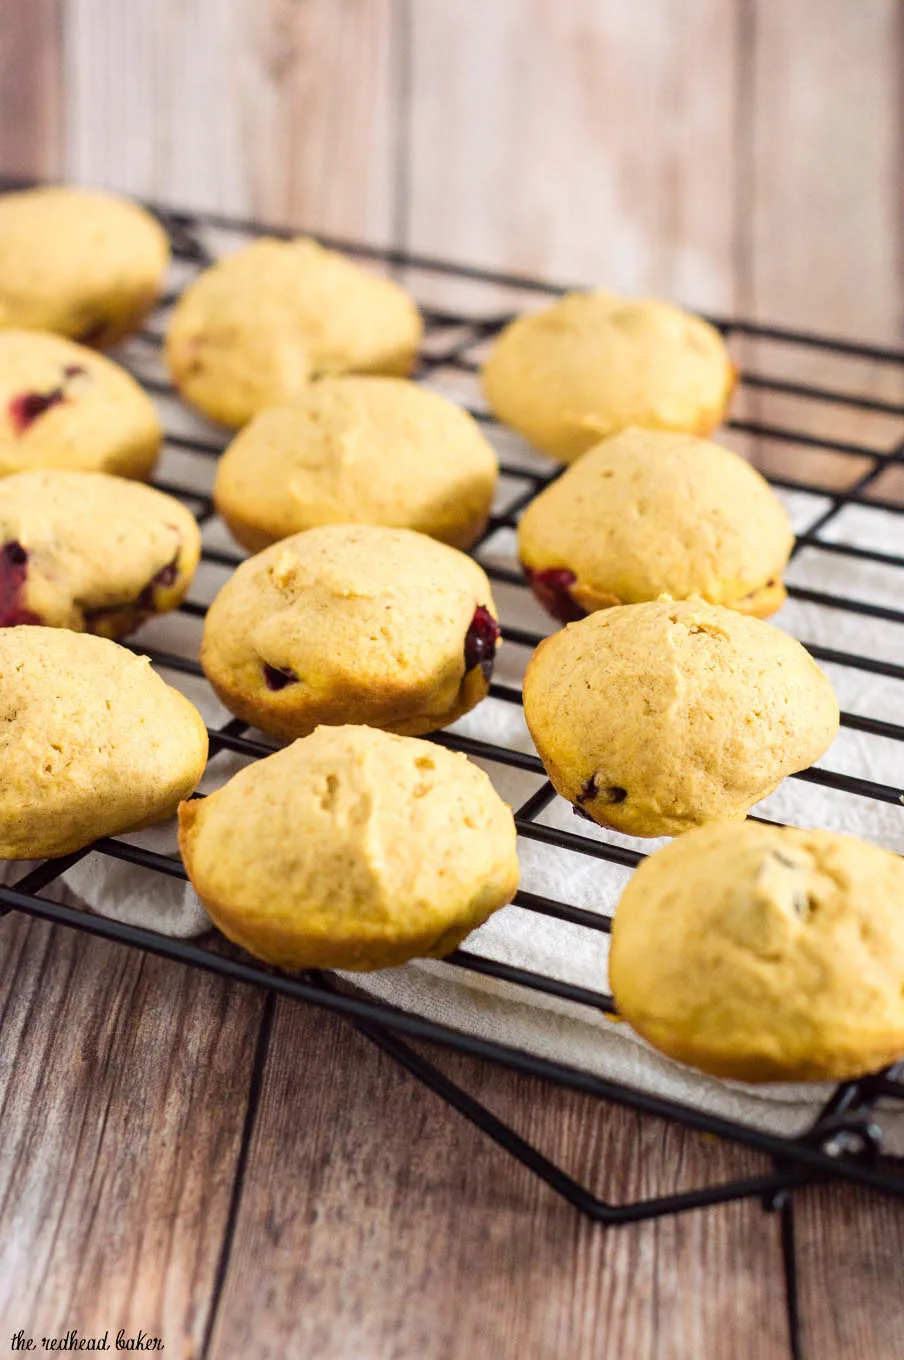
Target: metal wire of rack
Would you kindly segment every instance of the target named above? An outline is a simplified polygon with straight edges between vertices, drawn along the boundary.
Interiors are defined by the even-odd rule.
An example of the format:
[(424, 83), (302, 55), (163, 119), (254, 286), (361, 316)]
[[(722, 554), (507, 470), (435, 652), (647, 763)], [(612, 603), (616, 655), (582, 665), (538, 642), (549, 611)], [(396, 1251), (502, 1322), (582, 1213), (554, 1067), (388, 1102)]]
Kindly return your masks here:
[[(308, 1003), (336, 1012), (595, 1223), (619, 1225), (753, 1196), (780, 1213), (792, 1356), (801, 1357), (793, 1218), (794, 1192), (810, 1183), (838, 1179), (904, 1199), (904, 1170), (884, 1154), (880, 1103), (904, 1108), (904, 1082), (891, 1070), (839, 1085), (810, 1127), (795, 1138), (781, 1136), (400, 1010), (347, 988), (323, 972), (286, 975), (220, 943), (188, 942), (87, 913), (44, 894), (72, 865), (93, 852), (175, 878), (186, 877), (180, 861), (113, 837), (58, 860), (42, 863), (10, 887), (0, 886), (0, 916), (14, 910), (223, 976), (267, 992), (266, 1032), (276, 996)], [(622, 1203), (608, 1202), (574, 1179), (406, 1042), (424, 1039), (530, 1076), (733, 1142), (764, 1154), (774, 1168), (758, 1176)], [(854, 460), (859, 472), (841, 489), (804, 478), (772, 477), (777, 486), (825, 497), (828, 504), (795, 545), (904, 569), (904, 555), (834, 541), (824, 533), (845, 507), (857, 504), (904, 515), (904, 503), (877, 493), (876, 483), (889, 468), (904, 466), (904, 440), (882, 450), (750, 420), (731, 420), (729, 428)], [(595, 856), (632, 869), (642, 856), (638, 852), (537, 821), (556, 796), (536, 755), (448, 732), (432, 739), (472, 756), (524, 770), (543, 779), (539, 787), (514, 813), (519, 835), (582, 856)], [(510, 319), (511, 307), (492, 316), (426, 305), (426, 343), (415, 377), (423, 380), (440, 369), (476, 372), (475, 352)], [(567, 290), (540, 280), (478, 269), (410, 253), (321, 237), (325, 244), (420, 276), (489, 284), (522, 296), (526, 292), (552, 298)], [(203, 233), (220, 230), (245, 236), (295, 234), (213, 214), (191, 214), (150, 204), (169, 233), (175, 258), (189, 274), (212, 261)], [(612, 996), (458, 949), (443, 962), (449, 969), (464, 969), (613, 1015)], [(899, 367), (904, 374), (904, 353), (725, 318), (712, 318), (727, 336), (749, 337)], [(904, 419), (904, 403), (743, 371), (741, 386)], [(475, 554), (497, 530), (514, 528), (521, 509), (557, 474), (503, 462), (501, 470), (517, 487), (503, 512), (493, 516)], [(609, 918), (564, 901), (521, 890), (514, 901), (520, 908), (592, 931), (609, 931)], [(902, 789), (821, 768), (803, 771), (798, 778), (900, 807)], [(790, 597), (896, 623), (904, 623), (904, 609), (791, 585)], [(805, 643), (817, 660), (904, 680), (904, 664)], [(210, 731), (211, 757), (227, 749), (255, 759), (274, 749), (248, 736), (246, 725), (234, 719)], [(211, 497), (170, 480), (154, 484), (187, 502), (202, 527), (215, 516)], [(902, 742), (904, 725), (844, 712), (841, 725)], [(195, 458), (213, 459), (226, 441), (171, 433), (167, 444)], [(135, 644), (162, 668), (201, 677), (197, 660)], [(504, 623), (506, 642), (531, 650), (542, 636)], [(241, 555), (205, 546), (201, 559), (222, 568), (237, 566)], [(517, 589), (526, 585), (517, 572), (482, 561), (489, 576)], [(493, 683), (490, 696), (509, 704), (521, 704), (516, 687)], [(153, 317), (142, 333), (145, 344), (159, 347), (161, 328)], [(142, 377), (146, 389), (173, 396), (167, 383)], [(206, 606), (187, 599), (182, 612), (201, 618)], [(256, 1060), (262, 1063), (267, 1041), (264, 1031)], [(489, 423), (489, 412), (473, 408), (475, 418)]]

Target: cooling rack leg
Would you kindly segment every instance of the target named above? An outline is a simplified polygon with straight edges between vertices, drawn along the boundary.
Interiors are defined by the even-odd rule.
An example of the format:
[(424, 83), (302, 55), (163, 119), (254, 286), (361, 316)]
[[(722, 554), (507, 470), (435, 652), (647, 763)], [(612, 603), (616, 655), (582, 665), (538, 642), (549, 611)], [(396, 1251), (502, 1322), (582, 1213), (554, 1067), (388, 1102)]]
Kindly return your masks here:
[(597, 1222), (605, 1217), (605, 1208), (597, 1199), (480, 1103), (447, 1078), (442, 1072), (380, 1026), (359, 1022), (351, 1022), (360, 1033), (444, 1100), (586, 1216)]
[[(776, 1169), (774, 1174), (620, 1205), (610, 1204), (594, 1195), (557, 1166), (473, 1097), (459, 1087), (428, 1061), (382, 1026), (368, 1021), (352, 1020), (351, 1024), (366, 1038), (444, 1100), (585, 1216), (599, 1225), (623, 1225), (706, 1207), (736, 1199), (758, 1196), (767, 1200), (769, 1207), (777, 1207), (779, 1195), (800, 1179), (797, 1174)], [(323, 990), (333, 992), (337, 990), (323, 974), (312, 972), (306, 976)]]
[(776, 1197), (773, 1207), (778, 1211), (785, 1285), (791, 1360), (804, 1360), (800, 1323), (798, 1281), (795, 1239), (793, 1192), (785, 1191)]

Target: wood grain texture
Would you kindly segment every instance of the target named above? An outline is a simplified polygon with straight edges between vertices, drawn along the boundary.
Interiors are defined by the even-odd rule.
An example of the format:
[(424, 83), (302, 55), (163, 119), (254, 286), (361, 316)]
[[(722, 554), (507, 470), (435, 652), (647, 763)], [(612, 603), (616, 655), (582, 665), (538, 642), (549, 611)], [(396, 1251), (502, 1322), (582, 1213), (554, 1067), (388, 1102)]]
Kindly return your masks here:
[(412, 42), (408, 243), (434, 253), (575, 282), (595, 281), (629, 292), (662, 294), (716, 310), (731, 310), (734, 301), (735, 205), (733, 190), (736, 107), (737, 18), (735, 5), (718, 0), (692, 0), (678, 7), (666, 0), (628, 6), (620, 0), (496, 0), (481, 8), (480, 19), (455, 0), (419, 0), (411, 6)]
[(0, 1315), (0, 1354), (6, 1357), (9, 1335), (20, 1328), (39, 1338), (76, 1328), (84, 1335), (142, 1329), (163, 1339), (168, 1354), (196, 1354), (203, 1335), (236, 1166), (262, 1003), (252, 994), (198, 973), (67, 931), (12, 916), (0, 921)]
[(62, 52), (61, 15), (63, 0), (0, 0), (0, 174), (51, 176), (62, 170), (61, 124), (63, 116), (63, 102), (60, 78)]
[[(384, 241), (398, 229), (416, 249), (684, 300), (692, 305), (884, 340), (900, 339), (901, 7), (892, 0), (690, 0), (680, 7), (665, 0), (488, 0), (479, 9), (443, 0), (0, 0), (0, 167), (8, 172), (54, 173), (164, 198)], [(601, 1355), (644, 1360), (787, 1360), (777, 1224), (752, 1202), (609, 1232), (591, 1226), (358, 1037), (320, 1013), (280, 1006), (210, 1356), (322, 1360), (594, 1360)], [(0, 925), (0, 1318), (37, 1331), (126, 1325), (161, 1330), (170, 1353), (197, 1354), (204, 1333), (235, 1169), (259, 1005), (245, 993), (91, 941), (10, 920)], [(445, 1054), (438, 1062), (569, 1169), (616, 1199), (759, 1170), (748, 1155)], [(892, 1360), (903, 1354), (899, 1206), (823, 1190), (806, 1196), (798, 1216), (806, 1360), (861, 1354)], [(896, 374), (761, 345), (756, 358), (782, 376), (901, 392)], [(884, 418), (855, 419), (789, 398), (757, 396), (752, 413), (845, 438), (886, 439)], [(759, 442), (757, 452), (787, 472), (789, 449)], [(832, 454), (823, 471), (842, 479), (852, 463)]]
[[(776, 1222), (752, 1202), (618, 1231), (595, 1228), (367, 1043), (333, 1018), (279, 1003), (229, 1266), (210, 1352), (211, 1360), (315, 1356), (320, 1360), (589, 1360), (604, 1354), (650, 1360), (725, 1355), (786, 1360), (787, 1346)], [(752, 1157), (480, 1064), (438, 1054), (441, 1066), (579, 1176), (588, 1177), (615, 1198), (672, 1189), (762, 1169)]]
[[(853, 8), (843, 0), (791, 0), (778, 6), (767, 0), (743, 0), (738, 140), (739, 196), (738, 306), (741, 314), (773, 324), (896, 345), (904, 333), (904, 289), (901, 216), (902, 82), (904, 75), (904, 10), (892, 0), (867, 0)], [(861, 361), (771, 341), (749, 340), (737, 348), (743, 363), (761, 374), (898, 401), (904, 400), (904, 374), (900, 366)], [(888, 451), (904, 436), (902, 420), (772, 392), (747, 393), (746, 412), (761, 422)], [(795, 450), (760, 440), (751, 446), (756, 462), (773, 473), (796, 462), (802, 475), (826, 485), (848, 486), (869, 467), (853, 458)]]
[(194, 206), (202, 204), (238, 211), (248, 202), (247, 166), (241, 154), (241, 102), (236, 96), (236, 79), (241, 50), (239, 5), (233, 1), (212, 5), (200, 0), (132, 0), (124, 5), (115, 0), (68, 0), (65, 12), (63, 77), (66, 91), (65, 158), (67, 172), (73, 179)]
[(857, 1194), (846, 1188), (837, 1186), (816, 1188), (797, 1198), (796, 1229), (804, 1354), (807, 1360), (861, 1356), (876, 1360), (895, 1360), (904, 1354), (904, 1286), (900, 1269), (904, 1248), (904, 1221), (900, 1203)]
[(395, 225), (396, 93), (399, 74), (394, 0), (243, 0), (247, 45), (241, 79), (243, 154), (248, 167), (250, 201), (261, 220), (307, 226), (380, 244), (391, 242)]
[(389, 239), (393, 214), (394, 0), (177, 0), (71, 0), (66, 11), (66, 167), (75, 179), (106, 184), (186, 206), (204, 206), (376, 240)]
[(750, 122), (745, 132), (752, 140), (749, 162), (751, 180), (745, 189), (750, 226), (749, 253), (743, 264), (746, 309), (773, 322), (856, 335), (875, 343), (902, 339), (901, 234), (901, 93), (904, 11), (894, 0), (865, 0), (853, 6), (845, 0), (791, 0), (777, 5), (768, 0), (750, 0)]

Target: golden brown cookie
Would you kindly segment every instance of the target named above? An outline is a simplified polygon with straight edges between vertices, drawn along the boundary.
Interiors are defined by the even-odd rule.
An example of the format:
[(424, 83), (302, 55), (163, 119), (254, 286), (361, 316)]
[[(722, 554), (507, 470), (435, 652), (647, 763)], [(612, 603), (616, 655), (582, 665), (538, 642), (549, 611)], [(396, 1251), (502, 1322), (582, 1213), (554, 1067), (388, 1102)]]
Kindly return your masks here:
[(610, 981), (620, 1012), (641, 1035), (667, 1055), (716, 1075), (748, 1081), (852, 1079), (904, 1056), (904, 860), (856, 838), (823, 831), (806, 831), (748, 823), (719, 823), (693, 831), (644, 860), (629, 882), (615, 912), (609, 963)]
[(0, 628), (23, 623), (43, 624), (115, 638), (124, 636), (152, 616), (174, 609), (181, 602), (198, 564), (201, 537), (194, 517), (179, 501), (152, 488), (102, 473), (55, 471), (22, 472), (0, 480)]
[(166, 358), (173, 378), (185, 398), (213, 419), (237, 428), (265, 407), (287, 402), (302, 394), (311, 378), (352, 371), (407, 376), (414, 364), (423, 326), (415, 304), (397, 283), (367, 271), (342, 256), (304, 238), (288, 241), (263, 238), (208, 268), (185, 292), (173, 312), (166, 337)]
[(468, 413), (436, 394), (401, 379), (374, 377), (336, 377), (316, 382), (291, 404), (264, 410), (236, 437), (219, 462), (214, 495), (217, 508), (239, 543), (254, 552), (296, 532), (327, 523), (360, 523), (412, 528), (462, 549), (471, 545), (485, 526), (497, 476), (497, 457)]
[(306, 735), (320, 724), (364, 723), (411, 736), (449, 725), (487, 694), (500, 632), (486, 574), (471, 558), (414, 531), (370, 526), (323, 526), (283, 540), (242, 564), (215, 598), (205, 622), (200, 661), (223, 704), (245, 721), (285, 739)]
[(514, 819), (485, 774), (463, 756), (422, 741), (357, 726), (322, 727), (278, 753), (244, 769), (210, 797), (180, 806), (180, 847), (189, 877), (214, 921), (228, 937), (262, 959), (288, 969), (317, 967), (368, 970), (398, 965), (415, 956), (439, 957), (452, 951), (470, 931), (513, 898), (519, 880)]
[(493, 413), (550, 456), (569, 463), (597, 442), (630, 426), (707, 435), (721, 423), (735, 382), (735, 372), (719, 333), (706, 322), (662, 301), (624, 299), (604, 291), (570, 294), (545, 311), (518, 318), (503, 331), (483, 366), (483, 387)]
[(825, 752), (839, 728), (839, 708), (830, 682), (797, 640), (764, 622), (703, 601), (656, 602), (605, 609), (569, 626), (542, 642), (528, 665), (524, 683), (524, 714), (545, 768), (556, 790), (582, 813), (602, 825), (633, 836), (677, 835), (707, 821), (742, 817), (788, 775), (809, 766)]
[(693, 436), (632, 428), (593, 447), (529, 504), (518, 525), (519, 555), (536, 596), (563, 623), (608, 606), (654, 600), (665, 593), (678, 600), (694, 596), (764, 618), (781, 607), (786, 594), (780, 578), (794, 542), (786, 511), (763, 477), (735, 452)]
[(153, 469), (163, 434), (152, 401), (126, 371), (93, 350), (51, 334), (9, 329), (0, 332), (0, 477), (21, 471), (50, 468), (107, 472), (134, 479), (146, 479)]
[(169, 240), (159, 223), (139, 205), (108, 193), (65, 186), (48, 186), (0, 195), (0, 327), (54, 332), (96, 347), (107, 347), (132, 331), (156, 302), (169, 262)]
[(181, 799), (187, 798), (203, 775), (207, 754), (207, 732), (199, 713), (181, 693), (167, 685), (152, 669), (149, 661), (106, 639), (55, 628), (19, 627), (0, 629), (0, 700), (4, 739), (0, 749), (0, 859), (59, 857), (99, 838), (146, 826), (172, 815)]

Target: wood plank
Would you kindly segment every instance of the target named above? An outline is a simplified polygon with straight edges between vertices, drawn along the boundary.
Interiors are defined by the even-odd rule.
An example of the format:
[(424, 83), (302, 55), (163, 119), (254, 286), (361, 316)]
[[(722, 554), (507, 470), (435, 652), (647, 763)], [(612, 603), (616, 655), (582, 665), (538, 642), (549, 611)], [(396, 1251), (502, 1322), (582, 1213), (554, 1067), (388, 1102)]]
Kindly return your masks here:
[(236, 84), (242, 48), (239, 38), (240, 6), (232, 0), (214, 6), (195, 0), (176, 5), (160, 5), (151, 0), (133, 0), (124, 6), (115, 0), (69, 0), (65, 25), (65, 161), (68, 174), (77, 181), (99, 184), (192, 207), (204, 205), (239, 212), (248, 206), (247, 165), (242, 153), (241, 100)]
[(731, 311), (734, 301), (735, 206), (733, 199), (737, 45), (737, 8), (717, 0), (690, 0), (679, 7), (665, 0), (629, 7), (620, 0), (499, 0), (481, 9), (480, 20), (455, 0), (420, 0), (411, 7), (412, 83), (409, 153), (410, 202), (407, 236), (411, 246), (458, 259), (574, 282), (595, 282), (631, 293), (663, 294), (702, 308)]
[(0, 1306), (4, 1334), (22, 1329), (39, 1340), (76, 1328), (84, 1337), (109, 1331), (111, 1348), (118, 1328), (161, 1337), (169, 1354), (197, 1354), (203, 1336), (239, 1150), (262, 1003), (254, 994), (170, 963), (13, 915), (0, 922)]
[[(867, 0), (853, 8), (840, 0), (788, 0), (780, 5), (754, 0), (745, 9), (739, 154), (742, 231), (738, 259), (740, 311), (765, 322), (894, 345), (901, 342), (902, 295), (899, 161), (901, 121), (902, 9), (891, 0)], [(818, 1187), (797, 1197), (797, 1253), (803, 1353), (807, 1359), (861, 1355), (890, 1360), (904, 1353), (904, 1299), (899, 1270), (903, 1229), (900, 1204), (842, 1187)], [(783, 379), (900, 401), (904, 395), (904, 373), (897, 367), (762, 341), (746, 341), (742, 355), (756, 369)], [(748, 414), (764, 421), (888, 450), (904, 433), (901, 420), (760, 391), (748, 395)], [(755, 457), (774, 471), (845, 486), (870, 467), (862, 460), (748, 440)]]
[(752, 137), (752, 184), (749, 188), (750, 251), (745, 284), (753, 314), (774, 322), (857, 335), (874, 343), (902, 338), (900, 144), (900, 87), (904, 14), (895, 0), (864, 0), (853, 7), (844, 0), (790, 0), (777, 6), (769, 0), (754, 0), (751, 42), (746, 52), (752, 63), (752, 117), (747, 130)]
[[(853, 7), (842, 0), (790, 0), (782, 5), (753, 0), (745, 33), (739, 153), (742, 222), (738, 263), (741, 312), (763, 321), (880, 344), (901, 345), (904, 309), (900, 169), (901, 85), (904, 56), (904, 10), (892, 0), (867, 0)], [(746, 342), (743, 358), (759, 370), (789, 381), (811, 383), (900, 402), (904, 399), (904, 367), (852, 359), (767, 341)], [(904, 437), (903, 420), (773, 393), (752, 393), (748, 409), (758, 420), (888, 450)]]
[(200, 0), (165, 6), (151, 0), (72, 0), (66, 14), (66, 166), (75, 179), (102, 183), (187, 206), (206, 207), (375, 240), (388, 240), (392, 225), (395, 66), (393, 0), (223, 0), (216, 5)]
[[(593, 1226), (339, 1020), (280, 1002), (210, 1358), (315, 1356), (320, 1360), (508, 1360), (520, 1356), (589, 1360), (605, 1354), (652, 1360), (726, 1355), (762, 1360), (787, 1360), (787, 1341), (776, 1221), (753, 1202), (607, 1232)], [(682, 1133), (471, 1061), (440, 1053), (440, 1065), (578, 1175), (605, 1181), (613, 1196), (648, 1194), (761, 1169), (752, 1155)]]
[[(899, 311), (893, 122), (900, 44), (893, 0), (756, 3), (748, 105), (737, 102), (738, 7), (700, 0), (684, 5), (496, 0), (475, 19), (452, 0), (419, 0), (412, 12), (409, 240), (420, 249), (671, 296), (724, 311), (740, 302), (764, 318), (891, 338)], [(281, 1006), (211, 1355), (504, 1360), (508, 1356), (787, 1357), (776, 1225), (752, 1203), (607, 1233), (593, 1228), (358, 1038), (319, 1013)], [(0, 1128), (0, 1313), (37, 1330), (116, 1325), (162, 1329), (169, 1350), (198, 1350), (235, 1162), (258, 1004), (173, 968), (37, 927), (0, 925)], [(67, 7), (67, 165), (72, 175), (183, 201), (387, 240), (393, 227), (393, 92), (401, 71), (392, 0), (185, 0), (173, 7), (142, 0), (71, 0)], [(441, 1063), (581, 1177), (607, 1170), (612, 1195), (648, 1193), (754, 1169), (754, 1159), (489, 1069), (445, 1056)], [(900, 1258), (895, 1206), (821, 1191), (801, 1213), (802, 1296), (808, 1355), (901, 1354), (900, 1300), (891, 1262)], [(0, 17), (26, 59), (7, 60), (0, 97), (21, 112), (0, 121), (4, 169), (52, 155), (53, 51), (34, 36), (55, 4), (0, 0)], [(738, 169), (736, 131), (748, 116), (749, 157)], [(842, 380), (822, 357), (804, 376)], [(871, 366), (866, 377), (881, 392), (890, 375)], [(182, 1034), (199, 1037), (179, 1061)], [(784, 377), (795, 359), (774, 355)]]
[(900, 1266), (904, 1251), (904, 1216), (899, 1202), (858, 1193), (846, 1187), (818, 1187), (799, 1197), (796, 1216), (796, 1230), (804, 1356), (816, 1360), (822, 1357), (868, 1356), (872, 1360), (897, 1360), (904, 1352), (904, 1289)]
[(396, 98), (398, 75), (396, 0), (266, 0), (243, 0), (250, 52), (242, 80), (243, 126), (251, 203), (260, 217), (378, 243), (390, 243), (395, 229)]
[(61, 57), (61, 0), (0, 0), (0, 173), (40, 177), (58, 175), (61, 169), (61, 110), (59, 73)]

